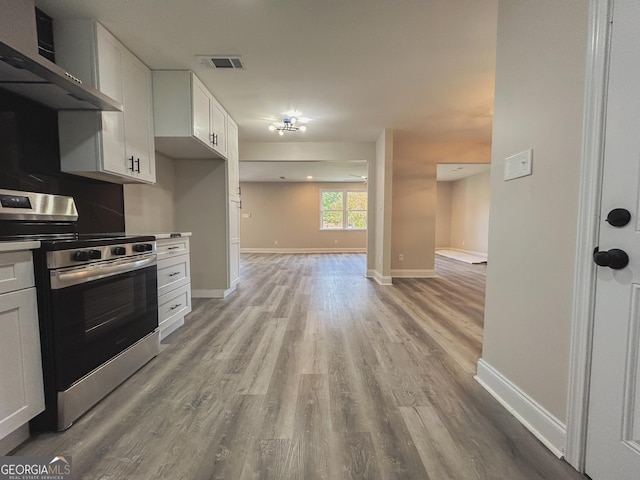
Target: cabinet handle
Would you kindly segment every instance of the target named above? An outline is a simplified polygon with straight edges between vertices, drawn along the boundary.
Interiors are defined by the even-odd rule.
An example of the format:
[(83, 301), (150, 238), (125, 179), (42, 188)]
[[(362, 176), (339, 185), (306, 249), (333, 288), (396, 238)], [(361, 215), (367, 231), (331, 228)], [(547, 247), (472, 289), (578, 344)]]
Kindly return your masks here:
[(213, 144), (216, 146), (218, 146), (218, 135), (214, 133), (213, 136)]
[(180, 303), (175, 305), (171, 307), (170, 306), (170, 311), (172, 311), (181, 306), (182, 304)]
[(167, 250), (173, 250), (181, 248), (180, 246), (171, 246), (173, 247), (168, 247)]
[(137, 166), (136, 172), (139, 173), (140, 173), (140, 160), (139, 158), (136, 160)]
[(176, 275), (180, 274), (180, 272), (173, 272), (167, 275), (170, 277), (172, 277)]
[(131, 165), (130, 169), (133, 173), (135, 171), (134, 168), (134, 162), (135, 164), (134, 156), (132, 156), (128, 159), (131, 161)]

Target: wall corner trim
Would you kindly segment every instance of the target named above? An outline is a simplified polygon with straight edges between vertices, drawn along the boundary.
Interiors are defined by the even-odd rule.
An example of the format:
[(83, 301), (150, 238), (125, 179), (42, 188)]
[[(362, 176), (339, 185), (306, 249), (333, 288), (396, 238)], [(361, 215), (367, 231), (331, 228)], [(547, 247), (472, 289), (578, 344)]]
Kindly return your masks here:
[(563, 458), (566, 439), (566, 426), (516, 385), (485, 361), (480, 359), (477, 366), (477, 374), (474, 378), (481, 385), (519, 421), (555, 455), (559, 458)]
[(371, 278), (374, 280), (380, 285), (385, 286), (389, 286), (393, 285), (392, 282), (392, 277), (388, 276), (383, 276), (376, 270), (368, 269), (364, 277)]

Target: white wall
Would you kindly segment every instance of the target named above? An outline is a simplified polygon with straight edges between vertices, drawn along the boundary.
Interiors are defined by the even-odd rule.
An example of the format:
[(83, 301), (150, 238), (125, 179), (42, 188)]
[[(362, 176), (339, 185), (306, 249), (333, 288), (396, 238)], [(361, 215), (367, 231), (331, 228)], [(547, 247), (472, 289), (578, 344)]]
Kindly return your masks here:
[(451, 197), (452, 191), (452, 182), (446, 181), (440, 181), (436, 183), (436, 235), (435, 248), (447, 248), (451, 247), (451, 232), (452, 212), (451, 207), (452, 201)]
[(399, 131), (394, 131), (393, 172), (391, 255), (391, 263), (392, 275), (397, 277), (412, 276), (434, 276), (434, 261), (436, 218), (436, 175), (437, 165), (430, 155), (432, 146), (418, 136)]
[(378, 159), (378, 143), (368, 142), (288, 142), (284, 143), (276, 142), (241, 142), (239, 146), (239, 161), (346, 161), (363, 160), (367, 161), (369, 185), (369, 216), (368, 221), (369, 229), (367, 235), (367, 271), (374, 271), (376, 267), (376, 235), (379, 211), (377, 207), (377, 188), (373, 188), (376, 182)]
[(127, 233), (155, 233), (170, 232), (175, 230), (175, 215), (174, 204), (175, 196), (174, 173), (174, 161), (156, 152), (156, 185), (138, 184), (127, 184), (123, 185), (124, 196), (125, 226)]
[[(578, 207), (579, 170), (589, 2), (582, 0), (504, 0), (499, 3), (496, 84), (491, 182), (491, 201), (483, 360), (561, 422), (566, 422), (573, 278)], [(529, 148), (533, 148), (533, 175), (508, 182), (503, 181), (504, 158)]]
[(227, 213), (226, 168), (225, 161), (214, 159), (176, 159), (175, 164), (175, 192), (176, 228), (182, 231), (191, 231), (193, 235), (190, 239), (191, 275), (192, 296), (208, 296), (200, 293), (196, 295), (193, 291), (205, 292), (222, 291), (230, 287), (228, 280), (229, 266), (227, 260), (228, 239), (227, 234)]
[(367, 230), (320, 230), (320, 200), (321, 190), (366, 190), (367, 186), (363, 183), (271, 182), (242, 182), (241, 249), (259, 250), (288, 249), (315, 251), (366, 251)]
[[(375, 167), (368, 170), (374, 170), (374, 181), (369, 181), (369, 194), (375, 201), (373, 212), (369, 216), (369, 225), (374, 224), (374, 249), (368, 249), (368, 275), (372, 276), (382, 283), (391, 283), (391, 233), (392, 199), (393, 161), (393, 130), (384, 130), (378, 138), (375, 145)], [(375, 267), (371, 268), (370, 258), (372, 257)], [(370, 207), (372, 200), (370, 198)]]
[(451, 189), (451, 219), (450, 246), (454, 248), (473, 252), (488, 253), (488, 235), (490, 200), (490, 172), (485, 172), (452, 182)]

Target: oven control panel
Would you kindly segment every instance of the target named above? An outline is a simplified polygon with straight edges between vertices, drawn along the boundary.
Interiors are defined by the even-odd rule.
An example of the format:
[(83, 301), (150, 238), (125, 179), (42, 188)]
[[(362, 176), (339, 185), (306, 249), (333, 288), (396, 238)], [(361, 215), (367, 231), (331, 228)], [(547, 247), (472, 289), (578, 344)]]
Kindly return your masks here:
[(109, 261), (142, 255), (156, 254), (156, 241), (150, 242), (146, 242), (118, 244), (114, 245), (93, 246), (91, 247), (51, 251), (47, 252), (47, 268), (54, 269), (86, 264), (88, 263)]

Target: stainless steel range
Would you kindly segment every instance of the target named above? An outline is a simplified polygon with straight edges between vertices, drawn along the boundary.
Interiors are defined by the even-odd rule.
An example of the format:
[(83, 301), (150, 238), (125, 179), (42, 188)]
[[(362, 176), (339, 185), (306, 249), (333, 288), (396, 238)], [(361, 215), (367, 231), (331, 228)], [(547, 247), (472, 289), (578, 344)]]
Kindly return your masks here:
[(37, 193), (0, 190), (0, 240), (17, 239), (39, 239), (42, 247), (34, 252), (34, 258), (42, 350), (46, 410), (30, 423), (35, 430), (62, 430), (68, 428), (75, 420), (147, 362), (159, 353), (157, 302), (157, 278), (155, 237), (117, 234), (76, 235), (77, 212), (72, 198)]

